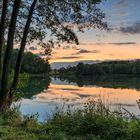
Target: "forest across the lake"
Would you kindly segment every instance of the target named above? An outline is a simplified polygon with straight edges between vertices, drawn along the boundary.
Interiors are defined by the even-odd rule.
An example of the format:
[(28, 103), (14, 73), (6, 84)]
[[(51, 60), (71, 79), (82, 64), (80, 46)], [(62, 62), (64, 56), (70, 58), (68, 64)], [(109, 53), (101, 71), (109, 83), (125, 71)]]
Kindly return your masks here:
[(117, 60), (119, 61), (114, 61), (102, 62), (95, 64), (85, 64), (81, 62), (82, 63), (80, 63), (76, 66), (70, 67), (72, 66), (70, 66), (66, 68), (63, 67), (58, 70), (54, 70), (54, 73), (57, 73), (61, 75), (81, 75), (86, 76), (91, 75), (95, 76), (96, 75), (118, 75), (116, 74), (121, 75), (139, 75), (140, 73), (140, 60)]

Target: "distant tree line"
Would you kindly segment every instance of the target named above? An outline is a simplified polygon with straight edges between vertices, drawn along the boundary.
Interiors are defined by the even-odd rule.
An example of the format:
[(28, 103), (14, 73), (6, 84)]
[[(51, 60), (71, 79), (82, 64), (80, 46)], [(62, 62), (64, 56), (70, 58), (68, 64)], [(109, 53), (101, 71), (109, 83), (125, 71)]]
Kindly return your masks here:
[[(48, 60), (43, 59), (40, 57), (30, 52), (25, 52), (24, 54), (23, 61), (21, 67), (21, 73), (26, 72), (24, 73), (35, 74), (48, 74), (50, 71), (50, 66)], [(18, 49), (15, 49), (13, 52), (12, 62), (11, 67), (14, 69), (16, 65), (16, 61), (18, 54)]]
[(61, 74), (68, 74), (85, 75), (102, 75), (119, 74), (129, 74), (131, 75), (140, 74), (140, 60), (137, 60), (133, 61), (118, 61), (104, 62), (96, 64), (86, 64), (80, 63), (76, 66), (72, 67), (64, 68), (59, 69), (58, 72)]

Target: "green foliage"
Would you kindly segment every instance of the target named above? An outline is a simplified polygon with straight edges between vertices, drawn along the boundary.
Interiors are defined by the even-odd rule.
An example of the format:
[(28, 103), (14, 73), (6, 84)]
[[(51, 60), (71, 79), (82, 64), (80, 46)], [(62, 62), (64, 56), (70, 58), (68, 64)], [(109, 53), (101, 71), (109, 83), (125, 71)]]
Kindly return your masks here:
[(18, 109), (19, 108), (11, 108), (13, 109), (8, 109), (0, 113), (0, 116), (1, 120), (4, 120), (2, 121), (0, 121), (0, 125), (10, 125), (12, 127), (13, 126), (17, 126), (21, 125), (22, 119), (21, 115)]
[[(50, 66), (48, 61), (43, 59), (40, 57), (30, 52), (26, 52), (25, 54), (24, 52), (23, 60), (21, 68), (21, 72), (23, 73), (26, 72), (24, 73), (35, 74), (48, 74), (50, 71)], [(16, 64), (17, 54), (18, 56), (18, 50), (14, 50), (13, 53), (12, 62), (11, 60), (12, 64), (12, 68), (14, 69)]]
[[(19, 73), (19, 80), (16, 90), (14, 90), (14, 101), (16, 101), (20, 99), (21, 99), (22, 95), (23, 97), (23, 91), (22, 93), (21, 89), (25, 88), (28, 84), (30, 78), (29, 74), (25, 73), (21, 73), (20, 75)], [(13, 82), (14, 75), (15, 73), (13, 69), (12, 68), (10, 75), (9, 82), (10, 80), (9, 84), (9, 86), (10, 88)]]
[(29, 74), (25, 73), (21, 73), (19, 76), (18, 88), (17, 86), (18, 90), (19, 89), (24, 87), (27, 86), (28, 81), (29, 83), (29, 78), (30, 78)]
[[(17, 88), (18, 89), (22, 88), (26, 86), (28, 82), (30, 77), (28, 73), (21, 73), (19, 76), (19, 80)], [(12, 68), (10, 75), (10, 86), (12, 84), (14, 76), (15, 73), (13, 69)]]
[(43, 137), (44, 136), (39, 137), (42, 139), (47, 140), (65, 140), (65, 137), (63, 133), (61, 132), (59, 132), (54, 134), (52, 133), (50, 134)]
[(41, 78), (39, 77), (32, 77), (32, 75), (29, 79), (29, 81), (27, 85), (26, 86), (19, 89), (19, 92), (22, 92), (25, 99), (26, 98), (31, 98), (32, 96), (37, 94), (43, 92), (44, 89), (48, 89), (50, 82), (50, 77)]
[(62, 68), (59, 70), (57, 71), (61, 74), (64, 75), (68, 74), (85, 75), (109, 75), (118, 74), (123, 75), (121, 74), (132, 75), (136, 75), (140, 74), (140, 60), (137, 60), (133, 61), (120, 61), (104, 62), (96, 64), (89, 64), (91, 65), (87, 64), (79, 63), (78, 65), (74, 67)]
[(53, 133), (58, 132), (56, 131), (61, 131), (65, 132), (68, 136), (76, 136), (80, 137), (81, 136), (85, 137), (85, 136), (89, 137), (89, 135), (97, 136), (95, 137), (99, 136), (103, 139), (109, 140), (118, 139), (121, 137), (124, 138), (126, 134), (125, 130), (127, 126), (128, 122), (121, 117), (116, 113), (111, 113), (103, 106), (101, 102), (97, 103), (93, 101), (89, 101), (89, 103), (85, 105), (85, 106), (84, 110), (77, 110), (73, 112), (61, 112), (56, 114), (53, 119), (48, 122), (49, 123), (53, 126), (54, 125), (53, 129)]
[(100, 100), (97, 103), (93, 100), (89, 100), (85, 105), (83, 109), (79, 109), (71, 111), (72, 110), (64, 111), (66, 112), (61, 111), (57, 112), (51, 119), (46, 122), (40, 123), (37, 120), (37, 115), (27, 116), (22, 116), (18, 110), (17, 109), (13, 109), (7, 110), (2, 113), (0, 113), (0, 138), (3, 139), (16, 140), (14, 139), (27, 140), (29, 139), (34, 140), (125, 140), (139, 140), (140, 138), (140, 120), (138, 117), (137, 119), (133, 118), (127, 118), (124, 113), (120, 112), (111, 112), (104, 106)]
[[(51, 42), (50, 42), (46, 45), (46, 49), (51, 43), (51, 46), (54, 46), (54, 43), (59, 43), (59, 45), (63, 42), (74, 43), (78, 44), (79, 42), (77, 37), (73, 30), (75, 27), (78, 31), (83, 32), (85, 28), (90, 29), (88, 28), (93, 28), (106, 29), (107, 27), (106, 21), (105, 23), (104, 21), (105, 15), (100, 9), (97, 5), (101, 3), (101, 0), (87, 0), (86, 2), (83, 0), (73, 0), (69, 1), (63, 0), (64, 1), (54, 0), (39, 0), (39, 4), (35, 10), (36, 15), (33, 15), (33, 19), (32, 20), (33, 22), (30, 28), (34, 32), (29, 32), (35, 39), (37, 32), (39, 32), (39, 36), (37, 36), (37, 39), (42, 41), (48, 35), (48, 31), (49, 30), (50, 31), (50, 36), (46, 38), (50, 38)], [(43, 29), (49, 29), (45, 30)]]
[(66, 139), (71, 140), (84, 140), (82, 139), (89, 140), (121, 140), (126, 139), (124, 140), (129, 140), (133, 139), (136, 140), (140, 139), (140, 136), (138, 131), (140, 130), (140, 120), (134, 119), (130, 119), (132, 118), (127, 119), (123, 113), (119, 112), (111, 112), (103, 105), (101, 101), (97, 102), (93, 101), (94, 100), (89, 100), (89, 102), (85, 105), (84, 109), (81, 109), (73, 111), (61, 112), (57, 112), (52, 119), (47, 122), (44, 126), (45, 130), (50, 134), (56, 134), (59, 132), (63, 132), (65, 135)]
[[(57, 0), (38, 0), (33, 10), (32, 21), (29, 28), (27, 42), (32, 43), (36, 39), (39, 44), (39, 45), (44, 47), (47, 50), (53, 47), (55, 43), (60, 45), (63, 42), (71, 43), (75, 43), (78, 44), (79, 42), (77, 37), (74, 31), (75, 27), (78, 31), (83, 32), (85, 28), (86, 29), (95, 28), (103, 29), (107, 29), (107, 23), (103, 20), (105, 19), (105, 15), (99, 7), (98, 5), (103, 1), (99, 0), (87, 0), (86, 2), (83, 0), (65, 0), (61, 1)], [(31, 5), (34, 1), (35, 0), (31, 0), (29, 1), (22, 1), (19, 11), (19, 15), (17, 21), (14, 41), (19, 43), (23, 37), (23, 33), (28, 16)], [(12, 11), (13, 1), (9, 1), (11, 2), (8, 5), (8, 13), (9, 19), (7, 16), (6, 24), (6, 28), (10, 27), (9, 26), (10, 18)]]

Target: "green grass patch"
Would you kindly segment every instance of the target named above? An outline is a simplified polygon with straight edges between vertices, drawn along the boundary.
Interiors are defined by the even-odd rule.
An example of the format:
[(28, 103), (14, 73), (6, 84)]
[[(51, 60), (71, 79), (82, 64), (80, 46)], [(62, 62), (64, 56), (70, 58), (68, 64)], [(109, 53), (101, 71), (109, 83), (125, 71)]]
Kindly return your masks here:
[(140, 119), (135, 117), (129, 118), (124, 113), (120, 112), (111, 112), (107, 109), (105, 107), (100, 100), (98, 103), (92, 100), (88, 100), (90, 101), (85, 105), (84, 109), (78, 109), (74, 111), (69, 110), (65, 112), (61, 111), (57, 112), (51, 119), (46, 122), (41, 123), (37, 121), (37, 119), (36, 115), (30, 116), (22, 116), (20, 113), (17, 109), (11, 109), (0, 113), (0, 138), (3, 140), (59, 140), (139, 140), (140, 138)]

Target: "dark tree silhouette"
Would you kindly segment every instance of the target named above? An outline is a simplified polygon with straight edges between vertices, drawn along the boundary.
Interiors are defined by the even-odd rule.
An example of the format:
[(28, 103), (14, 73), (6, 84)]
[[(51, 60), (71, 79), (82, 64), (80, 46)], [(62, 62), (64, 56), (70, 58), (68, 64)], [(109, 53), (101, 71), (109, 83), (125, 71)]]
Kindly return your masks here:
[[(85, 3), (85, 0), (62, 0), (64, 1), (56, 0), (34, 0), (28, 1), (16, 0), (8, 2), (8, 9), (7, 6), (7, 0), (3, 0), (3, 17), (1, 14), (1, 18), (5, 18), (1, 24), (6, 24), (6, 15), (11, 16), (11, 20), (7, 22), (7, 28), (8, 33), (5, 34), (6, 38), (6, 48), (4, 61), (3, 66), (3, 70), (1, 84), (1, 89), (0, 96), (9, 97), (9, 93), (15, 93), (8, 91), (15, 90), (17, 85), (21, 66), (22, 62), (22, 58), (26, 44), (26, 42), (31, 42), (37, 40), (39, 45), (45, 48), (45, 53), (49, 55), (51, 50), (55, 43), (59, 45), (64, 42), (70, 43), (74, 43), (78, 44), (79, 42), (77, 37), (73, 29), (76, 27), (79, 31), (83, 32), (85, 28), (92, 28), (107, 29), (107, 23), (102, 21), (105, 17), (105, 15), (97, 6), (102, 0), (87, 0)], [(12, 85), (9, 84), (9, 79), (11, 67), (11, 60), (13, 49), (13, 43), (20, 43), (20, 48), (18, 57), (16, 63), (15, 75), (14, 80)], [(51, 38), (46, 41), (46, 37), (48, 33), (48, 29), (51, 34), (48, 36)], [(0, 32), (3, 39), (4, 33), (4, 27)], [(6, 14), (7, 8), (11, 13), (12, 10), (12, 14)], [(3, 40), (0, 45), (3, 46)]]
[(0, 80), (2, 76), (3, 62), (3, 53), (4, 39), (4, 35), (6, 27), (5, 28), (6, 24), (6, 20), (7, 10), (8, 4), (8, 0), (4, 0), (3, 2), (3, 6), (2, 11), (0, 25)]

